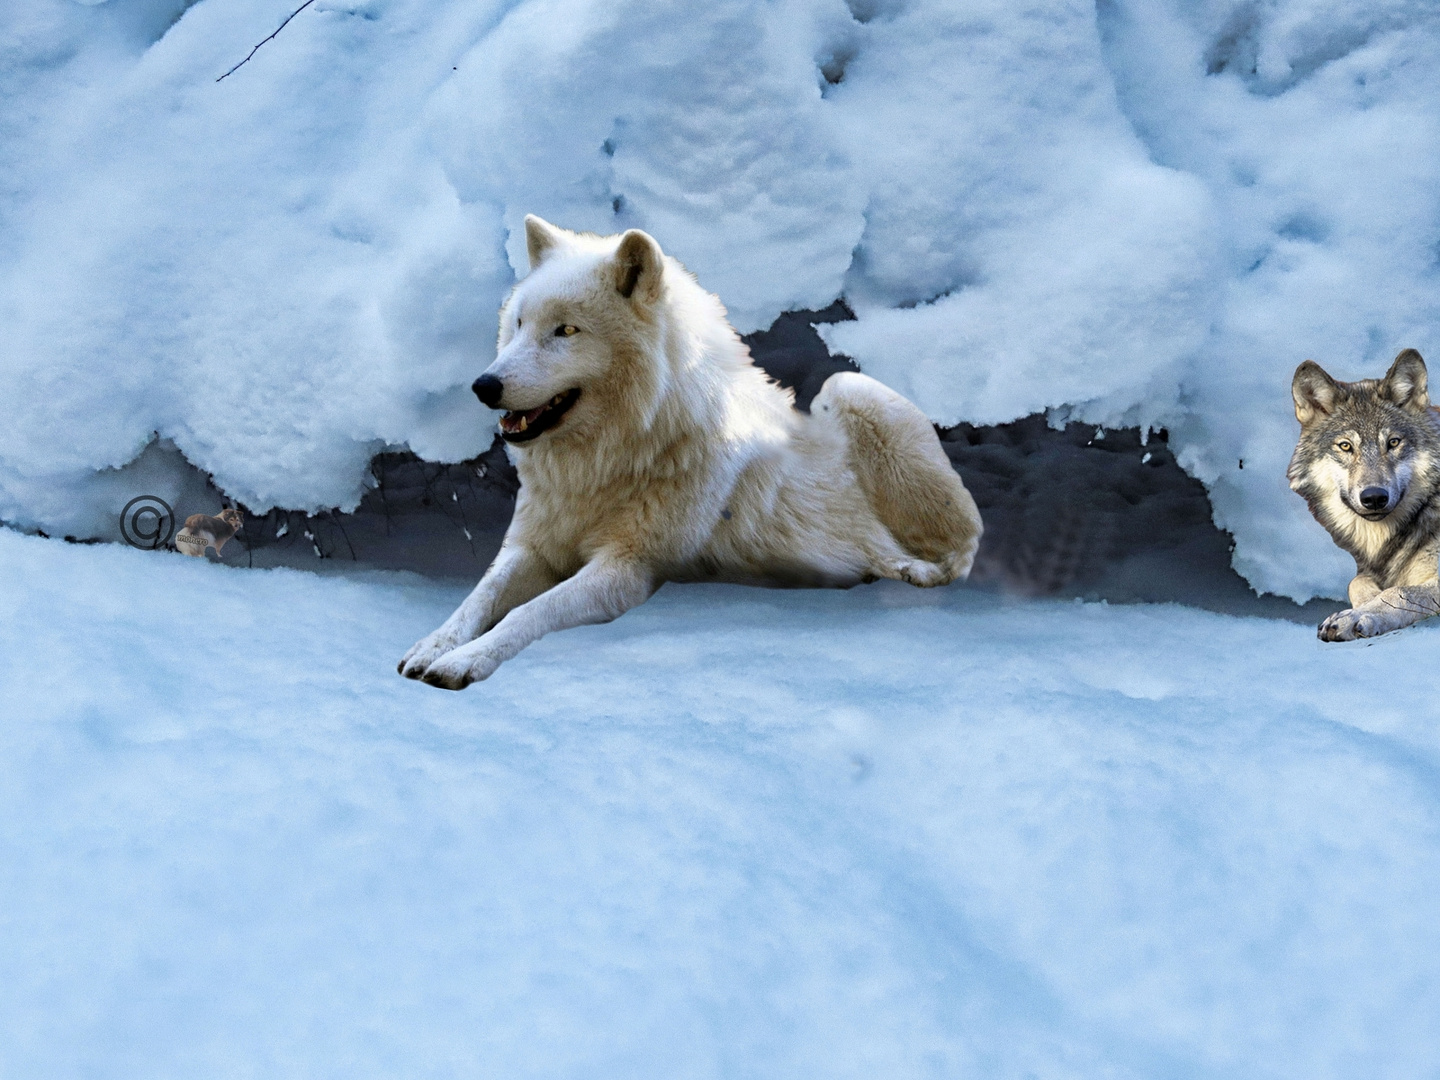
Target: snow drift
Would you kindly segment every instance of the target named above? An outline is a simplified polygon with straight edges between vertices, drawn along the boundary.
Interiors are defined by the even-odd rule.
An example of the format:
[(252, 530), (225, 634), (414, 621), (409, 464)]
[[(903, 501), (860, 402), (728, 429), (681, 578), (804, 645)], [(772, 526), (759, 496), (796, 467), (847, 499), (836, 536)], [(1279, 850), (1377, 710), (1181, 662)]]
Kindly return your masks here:
[[(398, 678), (393, 661), (464, 595), (407, 574), (343, 580), (289, 570), (245, 571), (116, 546), (71, 545), (0, 533), (0, 1075), (27, 1078), (695, 1077), (1414, 1080), (1440, 1061), (1440, 736), (1423, 702), (1435, 699), (1434, 628), (1326, 648), (1310, 626), (1152, 606), (1003, 601), (971, 590), (870, 586), (844, 592), (671, 586), (615, 623), (547, 636), (474, 690), (452, 695)], [(1374, 686), (1415, 690), (1377, 702)]]
[(1378, 373), (1401, 346), (1432, 353), (1440, 304), (1440, 96), (1430, 76), (1440, 61), (1440, 19), (1432, 5), (1395, 1), (949, 3), (936, 0), (730, 0), (702, 5), (656, 0), (318, 0), (226, 80), (216, 81), (293, 10), (286, 0), (17, 0), (6, 5), (0, 72), (0, 520), (91, 536), (114, 532), (116, 474), (158, 436), (250, 508), (354, 506), (375, 452), (404, 444), (435, 460), (459, 460), (488, 446), (490, 425), (465, 388), (492, 355), (494, 310), (524, 261), (518, 222), (530, 211), (577, 229), (647, 228), (723, 299), (742, 332), (845, 295), (859, 318), (825, 328), (827, 342), (946, 422), (999, 423), (1038, 412), (1105, 425), (1168, 426), (1181, 461), (1210, 488), (1218, 523), (1236, 535), (1236, 566), (1256, 587), (1302, 598), (1341, 589), (1348, 566), (1282, 479), (1295, 431), (1287, 396), (1291, 370), (1309, 356), (1343, 378)]

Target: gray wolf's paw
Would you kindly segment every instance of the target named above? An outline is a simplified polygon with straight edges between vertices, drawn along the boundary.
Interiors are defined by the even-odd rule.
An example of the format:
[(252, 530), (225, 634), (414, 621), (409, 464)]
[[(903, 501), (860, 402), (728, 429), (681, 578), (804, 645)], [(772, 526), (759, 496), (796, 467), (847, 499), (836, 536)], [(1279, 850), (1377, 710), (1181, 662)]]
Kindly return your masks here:
[(413, 645), (399, 663), (396, 670), (409, 679), (420, 679), (432, 663), (454, 649), (460, 643), (451, 635), (438, 630)]
[(1350, 608), (1332, 614), (1321, 623), (1318, 629), (1318, 636), (1322, 641), (1337, 642), (1377, 636), (1386, 633), (1389, 628), (1381, 615), (1355, 608)]
[(452, 690), (460, 690), (471, 684), (488, 678), (499, 666), (502, 661), (472, 642), (449, 652), (430, 664), (421, 677), (429, 685)]

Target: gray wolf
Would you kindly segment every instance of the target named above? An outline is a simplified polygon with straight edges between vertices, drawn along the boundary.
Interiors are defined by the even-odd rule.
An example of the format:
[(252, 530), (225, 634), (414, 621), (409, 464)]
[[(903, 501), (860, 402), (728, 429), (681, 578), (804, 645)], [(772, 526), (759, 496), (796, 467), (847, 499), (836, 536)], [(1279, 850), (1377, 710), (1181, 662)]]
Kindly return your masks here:
[(242, 529), (242, 517), (239, 510), (225, 507), (217, 517), (197, 513), (188, 517), (182, 530), (176, 536), (175, 541), (178, 551), (194, 557), (203, 557), (207, 547), (212, 545), (219, 556), (225, 542)]
[(606, 237), (568, 232), (531, 215), (525, 221), (530, 270), (501, 307), (497, 357), (472, 387), (485, 405), (505, 411), (498, 424), (522, 480), (514, 517), (496, 558), (470, 596), (442, 626), (410, 649), (398, 666), (403, 675), (454, 690), (485, 678), (530, 643), (553, 630), (611, 620), (647, 599), (665, 581), (714, 581), (843, 587), (883, 577), (934, 587), (968, 575), (983, 527), (974, 502), (949, 462), (929, 421), (915, 406), (872, 379), (850, 372), (827, 380), (806, 415), (793, 408), (793, 393), (769, 381), (729, 324), (721, 303), (642, 230)]
[(1331, 615), (1319, 626), (1318, 636), (1325, 641), (1344, 641), (1384, 634), (1440, 613), (1440, 582), (1437, 578), (1437, 554), (1440, 550), (1440, 415), (1428, 403), (1426, 366), (1419, 352), (1408, 348), (1398, 355), (1384, 378), (1344, 382), (1333, 379), (1311, 360), (1296, 370), (1291, 389), (1302, 434), (1287, 472), (1291, 488), (1305, 498), (1314, 517), (1329, 531), (1336, 544), (1354, 557), (1358, 572), (1347, 588), (1351, 607)]

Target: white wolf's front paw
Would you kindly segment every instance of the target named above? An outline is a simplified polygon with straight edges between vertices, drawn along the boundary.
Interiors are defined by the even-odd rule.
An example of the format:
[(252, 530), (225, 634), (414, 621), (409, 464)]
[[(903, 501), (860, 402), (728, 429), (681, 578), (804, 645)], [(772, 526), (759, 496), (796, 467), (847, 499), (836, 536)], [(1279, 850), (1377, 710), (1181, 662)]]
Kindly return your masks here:
[(1389, 627), (1380, 615), (1355, 608), (1350, 608), (1332, 614), (1321, 623), (1318, 629), (1318, 636), (1322, 641), (1337, 642), (1377, 636), (1386, 633)]
[(442, 630), (437, 630), (415, 644), (405, 655), (397, 666), (397, 670), (407, 678), (420, 679), (433, 662), (456, 648), (461, 643), (455, 636)]
[(421, 676), (427, 684), (451, 690), (461, 690), (472, 683), (486, 679), (500, 666), (501, 660), (482, 648), (476, 641), (452, 650), (430, 664)]

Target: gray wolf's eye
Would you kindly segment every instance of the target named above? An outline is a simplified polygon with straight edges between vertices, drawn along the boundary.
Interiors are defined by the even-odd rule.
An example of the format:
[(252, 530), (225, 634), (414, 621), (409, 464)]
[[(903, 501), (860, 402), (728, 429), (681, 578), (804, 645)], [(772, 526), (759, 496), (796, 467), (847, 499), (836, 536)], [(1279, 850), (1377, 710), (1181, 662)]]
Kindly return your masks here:
[(1393, 450), (1399, 447), (1401, 440), (1399, 437), (1391, 437), (1388, 442), (1388, 447)]
[(1337, 448), (1344, 453), (1350, 453), (1353, 449), (1352, 444), (1346, 440), (1342, 440), (1337, 443)]
[(560, 337), (568, 337), (573, 336), (579, 332), (578, 328), (572, 325), (566, 324), (556, 328), (555, 332), (555, 336)]

